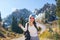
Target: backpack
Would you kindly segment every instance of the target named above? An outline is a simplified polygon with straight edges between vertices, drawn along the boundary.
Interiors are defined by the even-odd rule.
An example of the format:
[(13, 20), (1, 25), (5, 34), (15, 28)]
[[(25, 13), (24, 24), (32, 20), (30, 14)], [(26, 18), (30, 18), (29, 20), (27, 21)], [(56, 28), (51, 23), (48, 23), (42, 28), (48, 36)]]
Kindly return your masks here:
[(28, 27), (29, 23), (27, 23), (27, 31), (24, 32), (25, 37), (26, 39), (24, 40), (30, 40), (31, 36), (30, 37), (30, 32), (28, 31)]

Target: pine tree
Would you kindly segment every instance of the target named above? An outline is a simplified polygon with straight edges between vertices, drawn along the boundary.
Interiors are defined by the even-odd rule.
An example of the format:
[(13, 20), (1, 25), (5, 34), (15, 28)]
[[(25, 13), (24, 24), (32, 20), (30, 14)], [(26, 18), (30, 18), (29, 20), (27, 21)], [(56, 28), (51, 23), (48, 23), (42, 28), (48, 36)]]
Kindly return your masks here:
[[(21, 17), (19, 23), (17, 24), (21, 24), (25, 27), (26, 22), (23, 17)], [(23, 31), (20, 27), (20, 33), (23, 33)]]
[(12, 21), (12, 25), (11, 30), (16, 33), (22, 33), (19, 27), (18, 28), (17, 18), (13, 16)]
[(24, 27), (26, 22), (25, 19), (22, 17), (21, 17), (19, 23), (21, 23)]
[[(60, 0), (55, 0), (57, 5), (56, 10), (56, 15), (60, 18)], [(54, 38), (55, 40), (59, 40), (60, 39), (60, 35), (56, 32), (55, 31)], [(59, 30), (60, 28), (60, 19), (58, 20), (59, 26)]]
[(49, 9), (48, 11), (47, 9), (45, 12), (45, 23), (48, 23), (48, 20), (50, 16), (49, 12), (50, 13)]
[(2, 23), (1, 12), (0, 13), (0, 37), (6, 38), (6, 36), (4, 35), (6, 32), (6, 31), (3, 27), (1, 23)]
[(1, 15), (1, 11), (0, 14), (0, 27), (1, 25), (1, 20), (2, 22)]
[(0, 23), (2, 21), (1, 16), (1, 11), (0, 14)]
[[(57, 7), (56, 7), (56, 13), (58, 16), (60, 18), (60, 0), (56, 0)], [(59, 19), (58, 23), (59, 22), (59, 25), (60, 25), (60, 19)], [(60, 26), (59, 27), (60, 27)]]

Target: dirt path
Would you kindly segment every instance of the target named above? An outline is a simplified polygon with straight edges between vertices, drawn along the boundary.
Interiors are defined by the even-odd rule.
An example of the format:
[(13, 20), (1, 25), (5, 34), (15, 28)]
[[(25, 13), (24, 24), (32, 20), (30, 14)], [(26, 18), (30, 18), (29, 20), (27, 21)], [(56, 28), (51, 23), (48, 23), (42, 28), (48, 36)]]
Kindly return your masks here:
[[(25, 38), (23, 37), (19, 37), (21, 38), (15, 38), (11, 40), (25, 40)], [(51, 40), (53, 39), (44, 38), (42, 39), (39, 40)]]
[(11, 39), (14, 40), (25, 40), (25, 39), (24, 35), (23, 37)]

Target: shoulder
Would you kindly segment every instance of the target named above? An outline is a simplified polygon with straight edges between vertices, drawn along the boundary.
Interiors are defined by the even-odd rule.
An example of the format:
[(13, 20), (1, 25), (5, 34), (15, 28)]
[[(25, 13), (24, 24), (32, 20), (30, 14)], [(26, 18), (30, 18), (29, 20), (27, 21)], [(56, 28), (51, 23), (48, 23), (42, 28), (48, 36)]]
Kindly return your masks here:
[(36, 24), (38, 28), (40, 25), (37, 21)]
[(40, 23), (36, 22), (36, 25), (43, 28), (43, 27), (47, 27), (45, 25)]
[(45, 25), (37, 22), (35, 23), (38, 25), (44, 26)]
[(29, 25), (29, 22), (28, 22), (24, 25)]
[(40, 23), (36, 22), (36, 25), (40, 25)]

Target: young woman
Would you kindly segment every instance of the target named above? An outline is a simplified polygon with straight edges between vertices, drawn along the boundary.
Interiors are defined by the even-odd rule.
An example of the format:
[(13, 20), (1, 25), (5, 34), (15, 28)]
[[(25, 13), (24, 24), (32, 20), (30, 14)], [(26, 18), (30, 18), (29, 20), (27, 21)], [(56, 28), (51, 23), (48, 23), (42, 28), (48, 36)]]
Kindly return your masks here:
[[(44, 32), (46, 28), (45, 29), (45, 25), (37, 23), (38, 22), (35, 22), (35, 17), (36, 15), (35, 14), (31, 14), (29, 17), (29, 23), (28, 21), (29, 25), (28, 30), (29, 30), (31, 38), (29, 39), (32, 40), (39, 40), (38, 33), (37, 29), (34, 27), (34, 23), (36, 23), (37, 28), (39, 28), (40, 26), (41, 30), (40, 33), (43, 33)], [(25, 29), (20, 23), (19, 26), (20, 27), (25, 31), (27, 30), (27, 24), (26, 22)]]

